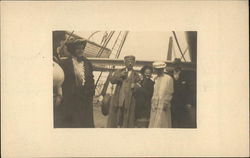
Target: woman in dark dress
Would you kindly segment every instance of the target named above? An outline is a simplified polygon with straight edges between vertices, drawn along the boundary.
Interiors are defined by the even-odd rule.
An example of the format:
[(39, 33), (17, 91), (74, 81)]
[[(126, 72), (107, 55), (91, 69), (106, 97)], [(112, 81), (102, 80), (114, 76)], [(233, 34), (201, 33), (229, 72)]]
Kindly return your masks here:
[(135, 123), (136, 127), (143, 128), (147, 128), (149, 123), (150, 114), (151, 106), (151, 99), (153, 94), (154, 86), (154, 82), (151, 80), (153, 68), (150, 66), (145, 65), (141, 70), (142, 79), (137, 85), (135, 89), (134, 94), (136, 100), (135, 113)]
[(84, 52), (84, 49), (86, 45), (86, 41), (77, 39), (70, 41), (66, 44), (68, 50), (72, 55), (68, 58), (61, 61), (60, 64), (64, 72), (64, 77), (65, 75), (64, 81), (62, 85), (62, 92), (63, 96), (61, 105), (57, 107), (54, 113), (54, 117), (60, 119), (55, 119), (54, 126), (56, 128), (94, 128), (93, 111), (93, 107), (94, 85), (94, 80), (92, 64), (87, 58), (83, 56)]

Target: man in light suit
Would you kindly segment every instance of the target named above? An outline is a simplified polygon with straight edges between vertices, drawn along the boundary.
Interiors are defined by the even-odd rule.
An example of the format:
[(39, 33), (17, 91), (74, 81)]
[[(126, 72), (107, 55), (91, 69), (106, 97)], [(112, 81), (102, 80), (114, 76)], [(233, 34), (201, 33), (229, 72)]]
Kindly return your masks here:
[(107, 127), (116, 128), (116, 127), (127, 128), (132, 128), (134, 127), (135, 119), (135, 99), (133, 95), (133, 91), (136, 83), (140, 80), (140, 78), (138, 74), (133, 68), (133, 67), (135, 63), (135, 57), (131, 55), (132, 56), (126, 56), (124, 59), (125, 68), (117, 70), (112, 76), (110, 82), (111, 80), (111, 83), (116, 85), (116, 88), (111, 100), (111, 103)]

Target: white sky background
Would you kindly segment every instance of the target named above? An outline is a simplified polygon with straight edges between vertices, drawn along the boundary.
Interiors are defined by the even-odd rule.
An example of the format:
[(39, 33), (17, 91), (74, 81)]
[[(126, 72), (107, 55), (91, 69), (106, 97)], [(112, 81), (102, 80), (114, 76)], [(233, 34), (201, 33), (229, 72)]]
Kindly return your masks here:
[[(137, 60), (167, 60), (167, 55), (170, 35), (173, 39), (173, 46), (172, 61), (175, 58), (174, 53), (179, 59), (181, 56), (172, 32), (170, 31), (129, 31), (128, 35), (123, 47), (119, 58), (122, 59), (127, 55), (134, 55)], [(181, 49), (183, 53), (188, 46), (185, 33), (184, 32), (175, 32)], [(94, 34), (89, 40), (94, 42), (100, 44), (105, 31), (101, 31)], [(88, 39), (95, 31), (76, 31), (75, 29), (74, 33), (84, 38)], [(117, 37), (119, 33), (119, 30), (114, 32), (114, 34), (108, 44), (107, 47), (111, 49), (112, 48)], [(108, 73), (104, 72), (99, 80), (98, 84), (103, 84), (106, 80)], [(185, 59), (188, 61), (191, 61), (188, 50), (185, 55)], [(98, 79), (100, 72), (94, 72), (95, 82)], [(107, 91), (109, 93), (111, 92), (110, 85)], [(114, 58), (114, 54), (111, 54), (110, 58)], [(72, 32), (72, 29), (67, 31)], [(99, 89), (97, 93), (100, 93)], [(107, 31), (108, 33), (111, 31)]]
[[(136, 59), (145, 60), (166, 60), (167, 56), (169, 40), (169, 37), (172, 36), (173, 38), (173, 53), (174, 51), (177, 57), (181, 57), (172, 32), (171, 31), (167, 32), (159, 31), (146, 31), (142, 32), (138, 31), (130, 31), (124, 44), (121, 54), (119, 58), (122, 58), (127, 55), (132, 55), (136, 56)], [(188, 47), (186, 39), (185, 34), (184, 32), (176, 32), (176, 34), (183, 53), (186, 48)], [(90, 41), (97, 42), (95, 43), (100, 44), (105, 31), (102, 31), (95, 34), (91, 37)], [(74, 33), (84, 38), (88, 38), (91, 34), (95, 32), (95, 31), (88, 32), (82, 31), (74, 31)], [(119, 31), (115, 31), (115, 32), (112, 38), (109, 42), (107, 46), (107, 47), (111, 49), (119, 33)], [(185, 55), (186, 61), (190, 61), (189, 53), (188, 51)], [(172, 55), (172, 61), (174, 58), (174, 52)], [(112, 54), (111, 59), (113, 56)]]

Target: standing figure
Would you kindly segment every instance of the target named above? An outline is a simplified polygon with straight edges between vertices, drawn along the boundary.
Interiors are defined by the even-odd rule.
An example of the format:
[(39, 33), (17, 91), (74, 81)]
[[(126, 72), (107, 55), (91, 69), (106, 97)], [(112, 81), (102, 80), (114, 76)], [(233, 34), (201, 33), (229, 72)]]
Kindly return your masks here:
[(112, 84), (116, 85), (115, 91), (111, 99), (111, 102), (109, 114), (107, 127), (112, 128), (120, 127), (123, 128), (132, 128), (134, 127), (135, 117), (135, 99), (133, 95), (133, 91), (136, 83), (140, 80), (139, 77), (138, 73), (133, 70), (133, 67), (135, 63), (135, 57), (133, 56), (128, 56), (124, 57), (125, 68), (115, 71), (110, 80)]
[(155, 79), (154, 91), (152, 99), (150, 119), (149, 128), (170, 128), (172, 127), (171, 118), (171, 102), (173, 91), (173, 81), (172, 77), (164, 73), (164, 70), (166, 66), (166, 62), (155, 62), (154, 61), (153, 66), (157, 74), (157, 76)]
[(135, 112), (136, 126), (136, 127), (143, 128), (147, 128), (149, 124), (150, 113), (151, 109), (151, 99), (153, 94), (154, 86), (154, 82), (151, 80), (153, 68), (150, 66), (146, 65), (141, 69), (142, 79), (139, 83), (136, 84), (138, 85), (135, 89), (134, 95), (136, 100)]
[(188, 75), (192, 75), (190, 71), (186, 74), (182, 71), (180, 66), (181, 60), (179, 59), (175, 59), (174, 64), (174, 69), (172, 75), (172, 76), (174, 80), (174, 91), (172, 101), (172, 122), (173, 128), (192, 128), (196, 127), (196, 116), (195, 99), (194, 93), (192, 90), (191, 82), (187, 79)]
[(62, 61), (60, 64), (64, 71), (65, 77), (64, 82), (62, 86), (63, 96), (62, 105), (58, 107), (60, 112), (56, 114), (60, 116), (60, 121), (56, 122), (55, 125), (56, 128), (89, 128), (94, 127), (93, 114), (93, 105), (94, 85), (93, 71), (91, 62), (84, 57), (83, 52), (87, 42), (82, 40), (78, 39), (69, 41), (66, 45), (68, 50), (71, 54), (70, 57)]

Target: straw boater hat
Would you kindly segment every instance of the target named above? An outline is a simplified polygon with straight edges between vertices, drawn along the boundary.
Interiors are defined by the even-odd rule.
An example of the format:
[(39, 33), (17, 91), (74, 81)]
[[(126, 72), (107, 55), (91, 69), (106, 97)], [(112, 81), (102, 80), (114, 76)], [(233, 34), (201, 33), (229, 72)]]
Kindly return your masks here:
[(166, 63), (163, 61), (156, 61), (153, 63), (153, 67), (157, 69), (164, 68), (166, 67)]

